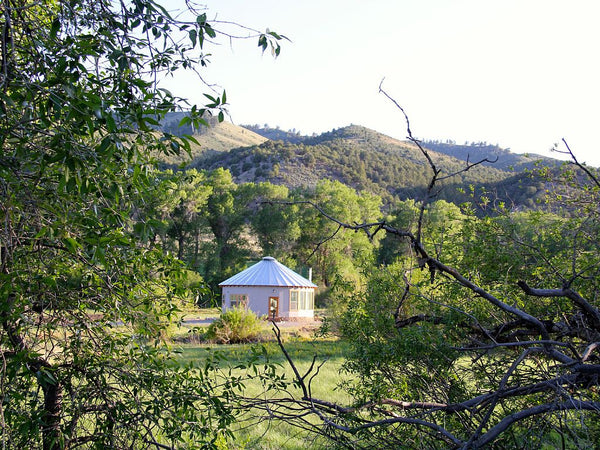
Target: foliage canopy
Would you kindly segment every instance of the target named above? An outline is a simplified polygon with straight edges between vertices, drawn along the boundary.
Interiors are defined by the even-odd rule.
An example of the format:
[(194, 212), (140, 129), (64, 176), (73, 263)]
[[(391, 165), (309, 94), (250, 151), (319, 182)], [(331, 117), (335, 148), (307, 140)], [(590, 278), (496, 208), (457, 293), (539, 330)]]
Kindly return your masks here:
[[(216, 400), (233, 387), (218, 388), (210, 367), (199, 371), (167, 366), (168, 352), (160, 343), (163, 331), (178, 305), (180, 264), (148, 243), (161, 221), (143, 216), (144, 209), (156, 201), (151, 154), (184, 152), (190, 148), (190, 137), (158, 132), (154, 129), (166, 112), (174, 110), (183, 102), (158, 86), (158, 80), (178, 70), (194, 70), (207, 64), (205, 49), (219, 35), (218, 24), (207, 20), (206, 12), (185, 1), (182, 11), (172, 14), (157, 1), (68, 0), (2, 1), (0, 73), (0, 346), (3, 365), (0, 387), (3, 447), (52, 449), (78, 447), (143, 448), (187, 442), (197, 446), (212, 446), (233, 419), (231, 408)], [(213, 111), (222, 121), (226, 95), (209, 92), (205, 107), (193, 107), (182, 123), (206, 123), (204, 116)], [(193, 179), (178, 184), (178, 215), (197, 215), (199, 206), (185, 202)], [(279, 53), (280, 36), (273, 32), (255, 33), (261, 47)], [(207, 199), (208, 192), (192, 194), (200, 204)], [(187, 230), (172, 228), (169, 233), (186, 237)]]

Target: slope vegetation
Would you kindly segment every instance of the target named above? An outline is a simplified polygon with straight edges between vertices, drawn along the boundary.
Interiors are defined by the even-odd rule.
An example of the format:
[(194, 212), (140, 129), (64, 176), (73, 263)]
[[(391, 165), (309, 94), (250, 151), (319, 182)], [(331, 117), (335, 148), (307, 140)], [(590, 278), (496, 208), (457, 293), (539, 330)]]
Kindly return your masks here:
[(184, 117), (185, 113), (176, 112), (168, 114), (162, 125), (163, 130), (179, 136), (186, 135), (192, 135), (198, 144), (192, 144), (191, 155), (183, 154), (176, 156), (160, 157), (161, 162), (167, 165), (179, 165), (183, 163), (189, 163), (202, 156), (216, 153), (227, 152), (234, 148), (255, 146), (267, 141), (267, 138), (242, 127), (233, 124), (229, 122), (223, 122), (219, 123), (215, 118), (208, 120), (209, 126), (198, 129), (194, 129), (189, 125), (179, 126), (180, 121)]
[(448, 155), (464, 161), (473, 161), (486, 158), (493, 162), (483, 164), (499, 168), (497, 169), (520, 171), (527, 169), (532, 169), (541, 162), (543, 164), (547, 166), (554, 166), (561, 163), (554, 159), (535, 154), (519, 154), (513, 153), (496, 145), (489, 144), (484, 142), (465, 144), (462, 145), (451, 142), (431, 141), (425, 141), (424, 146), (437, 152)]
[[(164, 124), (165, 131), (192, 134), (199, 144), (192, 149), (192, 159), (186, 155), (162, 160), (166, 166), (185, 164), (189, 167), (211, 170), (220, 167), (229, 169), (238, 183), (267, 181), (293, 188), (312, 188), (322, 179), (337, 180), (360, 191), (364, 190), (381, 196), (386, 203), (391, 204), (396, 200), (421, 198), (432, 175), (430, 167), (418, 148), (411, 142), (398, 140), (362, 126), (352, 125), (314, 136), (302, 136), (296, 133), (250, 125), (251, 130), (225, 122), (211, 121), (210, 127), (195, 130), (178, 127), (181, 117), (172, 114)], [(542, 203), (547, 184), (531, 169), (539, 165), (558, 171), (559, 161), (549, 158), (514, 154), (497, 146), (481, 143), (465, 145), (426, 140), (425, 146), (443, 175), (458, 174), (437, 185), (442, 188), (436, 193), (437, 198), (458, 203), (475, 199), (491, 205), (501, 203), (513, 207), (533, 207)], [(463, 173), (467, 161), (472, 162), (485, 158), (495, 162), (477, 166)]]
[[(194, 161), (193, 166), (206, 169), (221, 167), (229, 168), (238, 182), (253, 182), (268, 181), (293, 187), (311, 187), (324, 178), (338, 180), (358, 190), (366, 190), (380, 195), (387, 201), (397, 198), (407, 198), (417, 196), (424, 190), (431, 176), (430, 169), (418, 148), (411, 143), (397, 140), (364, 127), (352, 125), (317, 136), (308, 138), (299, 143), (291, 143), (280, 141), (268, 141), (260, 145), (234, 149), (226, 153), (212, 154)], [(479, 166), (454, 178), (451, 183), (466, 184), (481, 184), (485, 182), (498, 182), (512, 176), (509, 172), (490, 167)], [(446, 173), (460, 172), (465, 162), (440, 153), (432, 152), (434, 159)]]

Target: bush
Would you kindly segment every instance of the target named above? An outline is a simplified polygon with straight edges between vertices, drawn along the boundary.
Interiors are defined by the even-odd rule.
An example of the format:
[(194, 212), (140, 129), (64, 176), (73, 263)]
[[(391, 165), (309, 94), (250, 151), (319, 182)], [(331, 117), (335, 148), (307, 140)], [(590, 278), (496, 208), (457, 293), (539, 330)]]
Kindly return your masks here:
[(206, 333), (206, 338), (212, 341), (225, 344), (230, 343), (243, 343), (255, 341), (259, 337), (261, 330), (261, 321), (255, 313), (242, 307), (236, 307), (225, 312), (216, 320), (210, 325)]

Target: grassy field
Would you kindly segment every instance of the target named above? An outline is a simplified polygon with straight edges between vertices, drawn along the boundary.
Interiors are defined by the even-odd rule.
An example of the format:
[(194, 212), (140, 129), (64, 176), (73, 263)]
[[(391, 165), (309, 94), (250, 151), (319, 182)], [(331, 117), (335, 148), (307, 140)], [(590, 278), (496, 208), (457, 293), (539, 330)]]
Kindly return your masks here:
[[(351, 400), (347, 394), (337, 387), (346, 378), (340, 370), (344, 361), (345, 346), (342, 342), (332, 339), (316, 339), (308, 337), (305, 326), (300, 325), (296, 327), (286, 327), (282, 332), (286, 348), (302, 375), (309, 368), (314, 355), (318, 355), (318, 361), (325, 361), (312, 385), (313, 396), (325, 400), (347, 405)], [(228, 442), (225, 448), (232, 449), (289, 449), (289, 450), (327, 447), (327, 442), (315, 441), (314, 437), (287, 424), (268, 420), (251, 420), (252, 426), (245, 428), (241, 422), (235, 433), (236, 437), (234, 441)], [(221, 353), (227, 366), (233, 367), (247, 360), (257, 345), (265, 352), (269, 361), (279, 365), (278, 371), (285, 373), (288, 379), (293, 378), (293, 373), (276, 342), (273, 340), (257, 344), (217, 345), (187, 343), (180, 345), (180, 362), (184, 364), (191, 362), (201, 365), (211, 352), (217, 351)], [(248, 397), (259, 395), (262, 391), (259, 381), (252, 381), (246, 384), (244, 395)], [(301, 397), (301, 391), (296, 388), (296, 397)]]

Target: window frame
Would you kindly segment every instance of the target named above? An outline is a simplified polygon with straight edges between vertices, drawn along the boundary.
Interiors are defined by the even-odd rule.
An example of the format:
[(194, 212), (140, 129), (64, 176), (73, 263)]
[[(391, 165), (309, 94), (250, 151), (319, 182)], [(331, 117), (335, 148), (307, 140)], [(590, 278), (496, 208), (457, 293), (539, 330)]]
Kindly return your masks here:
[(249, 299), (248, 294), (232, 293), (230, 294), (229, 295), (229, 308), (233, 309), (234, 308), (242, 306), (244, 309), (248, 309)]
[(299, 290), (290, 290), (290, 303), (289, 307), (290, 311), (298, 311), (298, 304)]
[(314, 289), (294, 289), (290, 291), (290, 298), (289, 311), (309, 311), (314, 310)]

